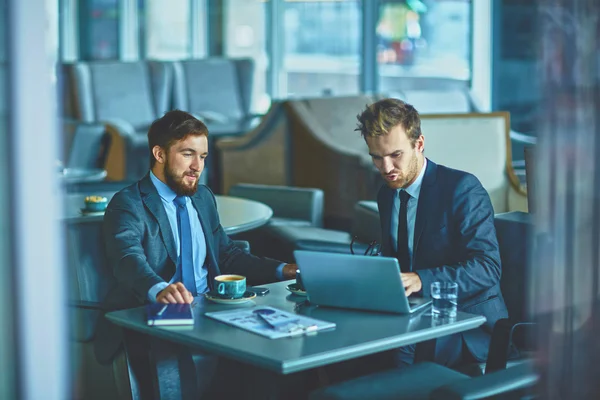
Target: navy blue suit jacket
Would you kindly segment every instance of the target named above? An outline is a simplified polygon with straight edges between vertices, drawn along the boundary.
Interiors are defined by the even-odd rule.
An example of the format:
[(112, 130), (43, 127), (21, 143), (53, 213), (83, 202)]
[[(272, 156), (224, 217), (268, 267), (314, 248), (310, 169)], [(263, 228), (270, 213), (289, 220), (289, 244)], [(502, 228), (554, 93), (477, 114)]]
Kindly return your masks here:
[[(494, 213), (489, 196), (477, 178), (471, 174), (442, 166), (428, 160), (417, 207), (413, 247), (412, 270), (418, 274), (422, 283), (421, 296), (429, 297), (431, 283), (437, 281), (454, 282), (458, 283), (459, 310), (485, 316), (488, 320), (482, 328), (463, 333), (465, 344), (473, 356), (480, 361), (486, 360), (492, 328), (496, 321), (508, 315), (500, 289), (501, 266), (498, 243), (494, 223)], [(393, 201), (397, 191), (386, 186), (379, 190), (378, 199), (382, 230), (382, 255), (394, 258), (390, 224)]]
[[(171, 227), (161, 199), (149, 176), (147, 174), (143, 179), (115, 194), (107, 208), (104, 219), (104, 234), (108, 263), (113, 269), (115, 283), (105, 299), (105, 309), (112, 310), (136, 307), (148, 302), (148, 290), (157, 283), (169, 281), (176, 272), (177, 253)], [(276, 281), (276, 269), (282, 262), (248, 254), (236, 246), (225, 233), (220, 223), (215, 197), (210, 189), (200, 184), (197, 191), (190, 199), (198, 213), (206, 241), (207, 253), (205, 265), (208, 271), (207, 282), (211, 290), (214, 277), (221, 274), (239, 274), (247, 277), (248, 284), (253, 285)], [(109, 362), (116, 353), (122, 340), (119, 330), (102, 318), (97, 331), (95, 350), (99, 362)]]

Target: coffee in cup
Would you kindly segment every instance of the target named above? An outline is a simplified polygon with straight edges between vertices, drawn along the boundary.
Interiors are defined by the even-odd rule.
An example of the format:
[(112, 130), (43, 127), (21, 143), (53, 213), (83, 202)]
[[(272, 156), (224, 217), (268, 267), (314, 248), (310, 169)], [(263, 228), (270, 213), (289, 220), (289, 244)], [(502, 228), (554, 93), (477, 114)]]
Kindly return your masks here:
[(230, 298), (235, 299), (242, 298), (246, 290), (246, 277), (239, 275), (220, 275), (214, 278), (214, 286), (215, 290), (220, 297), (226, 298)]

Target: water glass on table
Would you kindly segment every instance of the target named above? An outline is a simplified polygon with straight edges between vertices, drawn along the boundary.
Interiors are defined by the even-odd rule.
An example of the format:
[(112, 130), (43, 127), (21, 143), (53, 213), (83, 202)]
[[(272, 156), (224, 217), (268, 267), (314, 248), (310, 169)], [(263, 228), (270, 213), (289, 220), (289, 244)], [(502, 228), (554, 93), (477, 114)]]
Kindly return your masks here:
[(457, 283), (451, 282), (433, 282), (431, 285), (431, 295), (433, 300), (432, 313), (434, 316), (445, 317), (456, 317), (457, 313), (457, 309), (458, 287)]

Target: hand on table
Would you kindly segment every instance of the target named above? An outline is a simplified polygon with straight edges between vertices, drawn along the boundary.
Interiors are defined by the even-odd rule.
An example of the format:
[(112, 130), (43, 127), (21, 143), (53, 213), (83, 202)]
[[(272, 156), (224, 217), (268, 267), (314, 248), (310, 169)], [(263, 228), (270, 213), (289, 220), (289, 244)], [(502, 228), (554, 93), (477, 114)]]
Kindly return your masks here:
[(401, 273), (401, 277), (402, 281), (405, 291), (407, 297), (414, 293), (419, 292), (422, 288), (422, 283), (418, 274), (413, 272), (407, 273)]
[(296, 277), (297, 264), (287, 264), (283, 267), (283, 271), (282, 271), (284, 279), (285, 280), (295, 279)]
[(182, 282), (171, 284), (157, 294), (156, 299), (158, 303), (169, 304), (169, 303), (174, 304), (178, 303), (181, 304), (191, 304), (194, 299), (192, 295), (185, 287)]

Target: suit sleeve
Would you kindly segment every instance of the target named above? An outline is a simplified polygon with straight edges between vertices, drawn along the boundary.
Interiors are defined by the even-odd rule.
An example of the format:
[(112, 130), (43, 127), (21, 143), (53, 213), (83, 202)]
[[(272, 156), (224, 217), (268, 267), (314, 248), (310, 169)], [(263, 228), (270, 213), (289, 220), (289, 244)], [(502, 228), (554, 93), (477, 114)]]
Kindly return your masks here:
[(456, 192), (454, 198), (453, 216), (455, 223), (454, 234), (459, 236), (457, 242), (462, 250), (464, 258), (457, 263), (450, 265), (445, 265), (416, 271), (421, 279), (423, 296), (429, 297), (431, 283), (436, 281), (449, 282), (454, 282), (458, 284), (459, 298), (469, 298), (495, 285), (499, 282), (501, 274), (501, 266), (498, 245), (494, 223), (494, 214), (492, 205), (488, 194), (477, 179), (473, 175), (468, 175), (457, 185), (464, 189)]
[(283, 262), (267, 258), (258, 257), (245, 252), (235, 245), (235, 244), (224, 231), (223, 227), (221, 226), (220, 221), (216, 207), (216, 200), (210, 191), (215, 209), (216, 219), (217, 217), (218, 228), (214, 234), (218, 237), (219, 248), (218, 249), (218, 260), (221, 273), (226, 274), (237, 274), (246, 276), (247, 280), (250, 285), (254, 285), (268, 283), (278, 280), (277, 273), (277, 269)]
[(148, 297), (148, 290), (157, 283), (165, 282), (154, 271), (150, 266), (146, 258), (142, 243), (144, 232), (143, 222), (135, 214), (133, 205), (129, 205), (120, 197), (116, 197), (107, 208), (104, 219), (104, 234), (109, 265), (113, 266), (114, 276), (121, 286), (131, 289), (140, 302), (145, 302)]

